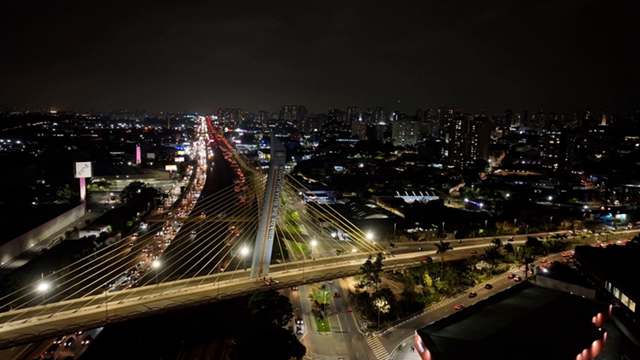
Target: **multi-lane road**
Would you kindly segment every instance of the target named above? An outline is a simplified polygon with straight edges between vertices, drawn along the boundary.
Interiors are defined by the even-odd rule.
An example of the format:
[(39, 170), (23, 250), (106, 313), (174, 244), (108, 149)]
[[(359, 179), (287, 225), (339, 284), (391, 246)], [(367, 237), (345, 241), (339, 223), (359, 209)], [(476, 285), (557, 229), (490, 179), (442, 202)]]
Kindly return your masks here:
[[(251, 278), (247, 269), (170, 282), (113, 292), (106, 295), (100, 295), (7, 312), (0, 314), (0, 345), (29, 341), (38, 338), (54, 336), (62, 332), (82, 328), (91, 328), (99, 326), (107, 321), (119, 321), (180, 307), (209, 302), (263, 290), (269, 287), (265, 282)], [(270, 287), (281, 288), (341, 278), (357, 274), (367, 254), (351, 254), (347, 255), (281, 264), (271, 266), (271, 278), (275, 281)], [(438, 261), (435, 250), (431, 249), (388, 255), (384, 263), (386, 269), (402, 268), (420, 264), (430, 257)], [(470, 256), (491, 244), (489, 240), (485, 242), (469, 244), (454, 244), (454, 248), (445, 255), (444, 259), (448, 261)], [(610, 235), (630, 238), (639, 231), (624, 231)], [(518, 245), (526, 240), (513, 240)]]

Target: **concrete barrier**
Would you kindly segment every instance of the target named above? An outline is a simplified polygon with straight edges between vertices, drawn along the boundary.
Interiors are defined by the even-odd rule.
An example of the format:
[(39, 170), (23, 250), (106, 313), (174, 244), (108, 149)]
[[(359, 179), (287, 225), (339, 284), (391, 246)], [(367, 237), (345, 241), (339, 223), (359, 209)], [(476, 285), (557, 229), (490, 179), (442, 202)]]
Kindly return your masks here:
[(63, 213), (15, 238), (5, 243), (0, 246), (0, 264), (7, 263), (31, 247), (38, 245), (66, 227), (72, 224), (86, 214), (86, 207), (84, 203), (83, 203)]

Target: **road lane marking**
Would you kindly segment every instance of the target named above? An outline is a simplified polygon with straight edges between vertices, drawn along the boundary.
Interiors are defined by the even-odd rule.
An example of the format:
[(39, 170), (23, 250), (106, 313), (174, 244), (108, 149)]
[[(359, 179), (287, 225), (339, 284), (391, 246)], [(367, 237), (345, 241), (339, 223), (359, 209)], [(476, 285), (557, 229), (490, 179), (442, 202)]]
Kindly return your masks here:
[(369, 347), (377, 360), (389, 360), (390, 355), (377, 336), (370, 335), (366, 337), (366, 341)]

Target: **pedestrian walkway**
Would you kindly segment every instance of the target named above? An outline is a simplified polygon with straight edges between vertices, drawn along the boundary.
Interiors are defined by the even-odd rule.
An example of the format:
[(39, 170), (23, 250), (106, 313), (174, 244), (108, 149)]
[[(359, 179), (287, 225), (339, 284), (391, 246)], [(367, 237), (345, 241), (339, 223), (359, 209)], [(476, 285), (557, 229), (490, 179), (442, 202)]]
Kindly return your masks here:
[(377, 360), (389, 360), (390, 356), (388, 352), (381, 342), (378, 337), (373, 335), (369, 335), (366, 339), (368, 345)]

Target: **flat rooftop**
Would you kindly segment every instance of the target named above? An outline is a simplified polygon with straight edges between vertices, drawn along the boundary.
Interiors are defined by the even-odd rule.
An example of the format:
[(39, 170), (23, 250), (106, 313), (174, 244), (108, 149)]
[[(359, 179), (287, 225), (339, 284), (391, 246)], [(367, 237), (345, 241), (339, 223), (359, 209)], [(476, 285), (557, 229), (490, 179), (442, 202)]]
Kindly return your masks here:
[(430, 351), (434, 360), (485, 359), (574, 359), (580, 351), (590, 345), (597, 336), (597, 331), (591, 323), (592, 316), (600, 310), (598, 305), (588, 300), (561, 292), (527, 284), (496, 296), (417, 331)]

